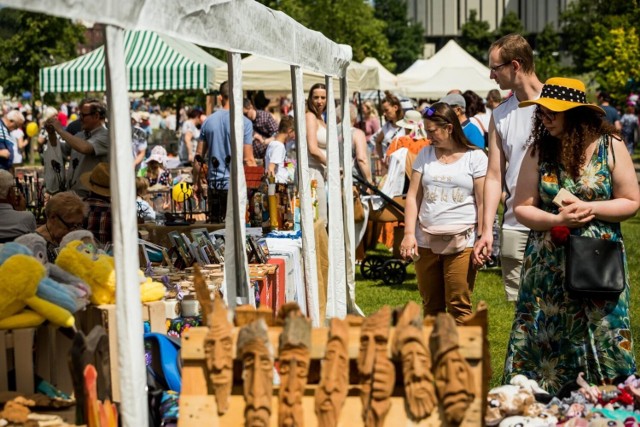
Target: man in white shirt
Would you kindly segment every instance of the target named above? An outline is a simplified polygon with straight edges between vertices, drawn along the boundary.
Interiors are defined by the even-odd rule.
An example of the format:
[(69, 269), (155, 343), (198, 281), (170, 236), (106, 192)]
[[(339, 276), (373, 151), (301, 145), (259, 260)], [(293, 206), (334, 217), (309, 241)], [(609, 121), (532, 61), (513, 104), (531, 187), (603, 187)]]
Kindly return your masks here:
[(531, 131), (533, 115), (536, 107), (518, 108), (520, 102), (539, 98), (543, 85), (535, 74), (532, 48), (521, 35), (511, 34), (501, 38), (492, 44), (489, 50), (489, 59), (490, 77), (496, 81), (502, 90), (511, 90), (513, 94), (494, 109), (488, 132), (488, 146), (489, 150), (488, 167), (484, 187), (484, 200), (483, 229), (475, 244), (473, 257), (475, 263), (482, 264), (490, 259), (493, 240), (492, 227), (503, 190), (505, 194), (504, 203), (504, 214), (501, 233), (501, 255), (502, 273), (507, 301), (517, 301), (523, 255), (529, 230), (516, 220), (513, 210), (513, 204), (520, 167), (525, 154), (527, 141)]

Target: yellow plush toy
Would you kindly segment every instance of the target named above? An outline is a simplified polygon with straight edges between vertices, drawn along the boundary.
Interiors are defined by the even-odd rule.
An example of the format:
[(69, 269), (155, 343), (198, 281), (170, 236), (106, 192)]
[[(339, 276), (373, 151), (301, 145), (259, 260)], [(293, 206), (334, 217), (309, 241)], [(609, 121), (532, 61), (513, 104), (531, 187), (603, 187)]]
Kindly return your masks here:
[[(72, 314), (66, 310), (58, 306), (40, 298), (36, 294), (39, 282), (45, 277), (46, 273), (45, 267), (36, 259), (28, 255), (17, 254), (7, 257), (0, 267), (0, 311), (0, 329), (9, 329), (36, 326), (47, 320), (59, 326), (72, 327), (75, 320)], [(25, 310), (28, 306), (34, 311)], [(4, 250), (11, 244), (6, 244)]]
[[(68, 242), (60, 252), (55, 262), (58, 266), (81, 279), (90, 286), (92, 291), (91, 302), (97, 304), (115, 304), (116, 278), (114, 260), (110, 255), (98, 254), (91, 250), (91, 247), (79, 240)], [(140, 281), (141, 302), (157, 301), (164, 297), (165, 289), (162, 283), (152, 281), (143, 276)]]

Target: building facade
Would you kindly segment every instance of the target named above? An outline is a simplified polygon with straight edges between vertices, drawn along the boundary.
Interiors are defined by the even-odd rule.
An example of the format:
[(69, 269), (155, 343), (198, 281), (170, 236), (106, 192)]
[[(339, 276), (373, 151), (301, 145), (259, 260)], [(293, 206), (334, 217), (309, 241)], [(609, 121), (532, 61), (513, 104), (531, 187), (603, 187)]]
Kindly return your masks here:
[(552, 23), (557, 31), (559, 16), (573, 0), (407, 0), (408, 18), (421, 23), (424, 29), (424, 35), (426, 43), (434, 43), (440, 45), (443, 41), (460, 35), (460, 30), (467, 20), (471, 10), (476, 10), (479, 20), (489, 22), (491, 32), (498, 27), (504, 15), (512, 11), (516, 13), (522, 22), (526, 33), (540, 33), (547, 23)]

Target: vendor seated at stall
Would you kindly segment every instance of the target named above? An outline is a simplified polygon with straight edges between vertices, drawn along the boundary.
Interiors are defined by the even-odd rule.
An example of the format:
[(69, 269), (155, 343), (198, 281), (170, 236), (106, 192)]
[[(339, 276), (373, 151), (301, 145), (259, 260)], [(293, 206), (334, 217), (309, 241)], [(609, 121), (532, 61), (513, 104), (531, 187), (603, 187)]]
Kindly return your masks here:
[(88, 206), (76, 193), (70, 191), (55, 194), (51, 197), (45, 206), (44, 213), (45, 211), (46, 222), (34, 231), (46, 240), (47, 244), (47, 255), (49, 262), (54, 262), (57, 256), (57, 250), (63, 238), (69, 233), (75, 230), (82, 228), (83, 222), (88, 212)]
[(8, 171), (4, 170), (0, 170), (0, 243), (11, 241), (15, 238), (24, 234), (34, 232), (36, 227), (36, 223), (34, 215), (30, 212), (26, 211), (25, 199), (15, 184), (14, 176)]
[(91, 193), (84, 201), (88, 204), (89, 210), (85, 228), (93, 233), (95, 239), (103, 245), (112, 242), (112, 222), (110, 196), (110, 172), (108, 163), (102, 162), (97, 165), (91, 172), (84, 173), (80, 178), (82, 185), (89, 189)]

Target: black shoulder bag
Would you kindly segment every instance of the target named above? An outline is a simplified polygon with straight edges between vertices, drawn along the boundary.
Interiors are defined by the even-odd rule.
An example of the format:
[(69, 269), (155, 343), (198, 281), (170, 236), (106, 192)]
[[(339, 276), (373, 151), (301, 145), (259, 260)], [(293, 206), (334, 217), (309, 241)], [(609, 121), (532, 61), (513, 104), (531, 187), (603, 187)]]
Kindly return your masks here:
[(625, 288), (625, 275), (622, 243), (619, 241), (581, 236), (570, 235), (566, 249), (565, 280), (565, 288), (572, 298), (617, 299)]
[(624, 265), (621, 242), (598, 238), (570, 235), (566, 253), (565, 288), (572, 298), (617, 299), (625, 288)]

